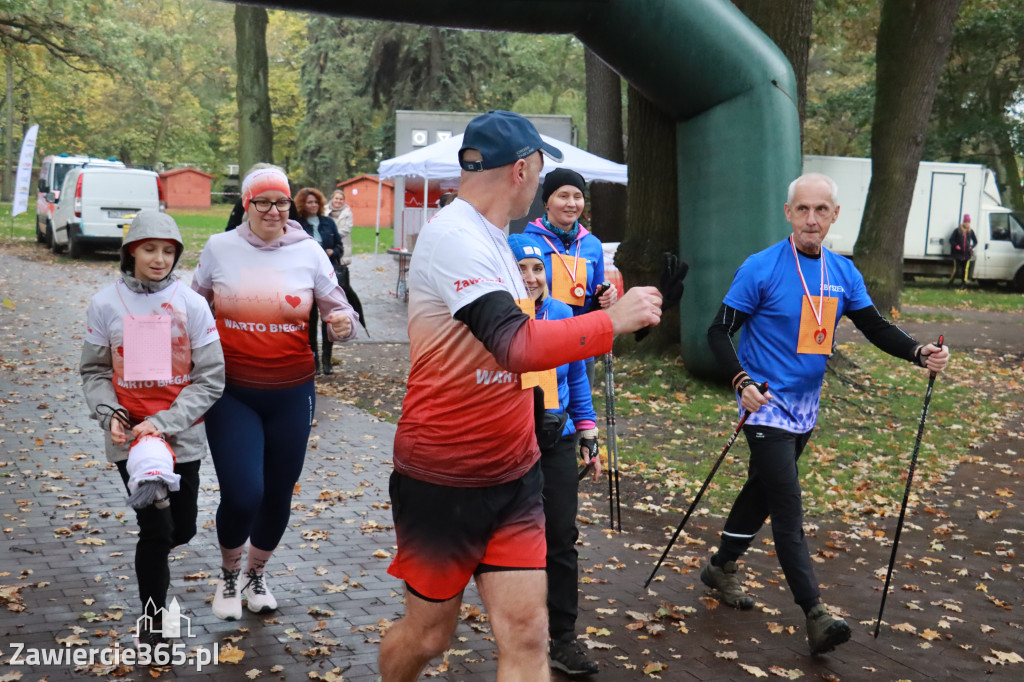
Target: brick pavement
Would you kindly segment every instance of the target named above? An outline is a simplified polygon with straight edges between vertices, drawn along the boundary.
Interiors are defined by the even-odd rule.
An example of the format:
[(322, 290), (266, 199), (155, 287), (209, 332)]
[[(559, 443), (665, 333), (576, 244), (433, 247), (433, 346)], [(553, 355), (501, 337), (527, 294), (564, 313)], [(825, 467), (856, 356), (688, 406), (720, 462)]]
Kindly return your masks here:
[[(909, 516), (900, 548), (901, 559), (886, 609), (886, 624), (908, 623), (915, 633), (884, 628), (878, 641), (870, 637), (882, 585), (872, 574), (887, 564), (894, 519), (880, 519), (877, 530), (814, 519), (812, 547), (842, 547), (817, 565), (827, 601), (845, 612), (854, 629), (854, 639), (829, 656), (808, 657), (799, 610), (791, 603), (766, 540), (745, 561), (758, 608), (748, 613), (713, 607), (694, 570), (714, 542), (722, 520), (703, 512), (691, 520), (690, 539), (679, 545), (649, 592), (641, 586), (678, 518), (625, 511), (623, 535), (607, 533), (603, 486), (586, 485), (581, 515), (596, 522), (583, 527), (580, 631), (587, 628), (603, 670), (596, 680), (734, 680), (752, 678), (754, 667), (773, 677), (799, 671), (803, 679), (869, 680), (1024, 679), (1024, 663), (986, 663), (990, 651), (1023, 653), (1022, 563), (1015, 553), (1022, 527), (1020, 441), (1024, 426), (1017, 423), (1012, 434), (977, 451), (978, 461), (961, 467), (941, 498), (928, 502), (933, 511)], [(113, 275), (109, 260), (62, 266), (19, 259), (0, 248), (0, 290), (15, 306), (0, 309), (0, 505), (3, 530), (0, 549), (0, 584), (19, 587), (12, 606), (23, 610), (3, 612), (0, 662), (8, 662), (13, 642), (49, 647), (75, 634), (91, 648), (129, 639), (137, 608), (132, 564), (134, 523), (116, 472), (103, 461), (98, 428), (86, 420), (76, 367), (87, 298)], [(157, 670), (78, 670), (54, 666), (3, 667), (0, 674), (22, 673), (22, 679), (74, 680), (88, 674), (115, 679), (247, 679), (246, 671), (260, 671), (259, 679), (340, 679), (362, 682), (375, 679), (379, 626), (400, 614), (399, 584), (384, 572), (394, 543), (386, 490), (393, 426), (336, 400), (318, 395), (317, 420), (289, 530), (271, 566), (272, 585), (281, 607), (270, 618), (246, 613), (238, 623), (220, 622), (208, 610), (219, 556), (212, 525), (218, 492), (211, 462), (204, 463), (198, 536), (173, 554), (171, 596), (178, 598), (193, 627), (189, 647), (235, 644), (245, 657), (198, 674), (188, 666)], [(437, 661), (429, 674), (444, 680), (494, 679), (496, 655), (485, 618), (468, 609), (446, 663)], [(393, 265), (365, 258), (354, 273), (377, 341), (400, 340), (401, 304), (386, 296)], [(934, 546), (939, 526), (954, 529), (941, 535), (942, 550)], [(471, 585), (465, 602), (481, 604)], [(920, 637), (933, 628), (939, 639)]]

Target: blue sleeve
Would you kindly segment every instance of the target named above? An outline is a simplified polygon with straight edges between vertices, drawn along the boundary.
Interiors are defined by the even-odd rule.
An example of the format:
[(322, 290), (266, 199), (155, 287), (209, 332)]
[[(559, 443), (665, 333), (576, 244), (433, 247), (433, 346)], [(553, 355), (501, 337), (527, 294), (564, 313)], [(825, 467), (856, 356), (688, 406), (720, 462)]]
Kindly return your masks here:
[(732, 283), (723, 301), (728, 306), (748, 315), (754, 314), (762, 298), (760, 275), (762, 269), (753, 256), (747, 258), (737, 270)]
[(586, 362), (581, 360), (569, 363), (568, 382), (570, 398), (567, 410), (574, 423), (580, 420), (591, 420), (596, 422), (596, 415), (593, 404), (591, 387), (586, 372)]
[(603, 250), (602, 246), (599, 239), (597, 245), (598, 251), (596, 259), (595, 257), (594, 276), (593, 286), (591, 288), (591, 295), (596, 291), (596, 287), (605, 281), (605, 270)]

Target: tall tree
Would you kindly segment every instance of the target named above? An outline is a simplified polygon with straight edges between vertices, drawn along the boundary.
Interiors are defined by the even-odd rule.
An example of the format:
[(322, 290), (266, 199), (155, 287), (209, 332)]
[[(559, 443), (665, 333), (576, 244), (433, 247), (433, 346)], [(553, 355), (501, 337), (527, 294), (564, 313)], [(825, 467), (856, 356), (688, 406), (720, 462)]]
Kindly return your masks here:
[(882, 311), (898, 308), (902, 284), (904, 235), (933, 103), (939, 80), (947, 58), (960, 0), (884, 0), (876, 49), (876, 101), (872, 132), (872, 175), (860, 231), (854, 250), (854, 258), (864, 276), (869, 293)]
[[(659, 109), (631, 85), (628, 89), (628, 126), (630, 142), (627, 153), (630, 177), (630, 187), (627, 204), (627, 233), (616, 253), (616, 264), (627, 286), (658, 285), (665, 251), (675, 253), (679, 250), (677, 184), (676, 123), (673, 118)], [(678, 308), (666, 312), (661, 324), (652, 331), (649, 341), (644, 344), (644, 349), (663, 349), (679, 341), (679, 327)], [(686, 261), (686, 253), (680, 257)]]
[(814, 0), (733, 0), (735, 5), (777, 45), (790, 62), (796, 75), (797, 93), (789, 93), (795, 95), (801, 128), (801, 137), (806, 114), (808, 64), (813, 18)]
[(239, 171), (243, 174), (254, 164), (260, 162), (273, 163), (273, 132), (268, 80), (268, 63), (266, 41), (266, 32), (268, 21), (267, 11), (261, 7), (236, 5), (234, 16), (237, 68), (236, 95), (239, 118), (239, 138), (238, 147)]
[[(591, 153), (618, 163), (625, 162), (622, 117), (622, 90), (620, 77), (589, 49), (585, 49), (587, 134), (587, 148)], [(627, 190), (626, 186), (609, 183), (593, 183), (590, 188), (591, 230), (604, 242), (620, 242), (625, 234)]]
[(986, 0), (965, 0), (957, 21), (950, 56), (936, 96), (926, 154), (929, 159), (948, 158), (953, 161), (982, 163), (996, 169), (1004, 199), (1017, 210), (1024, 210), (1024, 199), (1017, 156), (1024, 151), (1024, 124), (1016, 110), (1020, 93), (1024, 86), (1024, 0), (1007, 0), (996, 5)]

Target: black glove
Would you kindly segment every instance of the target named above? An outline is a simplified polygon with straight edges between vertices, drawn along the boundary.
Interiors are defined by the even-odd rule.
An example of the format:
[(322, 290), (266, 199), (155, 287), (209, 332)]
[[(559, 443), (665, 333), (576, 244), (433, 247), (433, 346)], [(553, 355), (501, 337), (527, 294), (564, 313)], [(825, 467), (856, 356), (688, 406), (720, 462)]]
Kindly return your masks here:
[[(679, 260), (677, 256), (670, 252), (664, 252), (664, 264), (660, 280), (659, 290), (663, 298), (661, 308), (664, 310), (679, 303), (684, 292), (683, 281), (688, 271), (688, 264)], [(644, 327), (634, 333), (634, 338), (638, 342), (644, 339), (650, 331), (650, 327)]]
[(586, 462), (598, 455), (598, 430), (596, 429), (587, 429), (581, 432), (581, 436), (579, 442), (579, 453), (581, 458)]

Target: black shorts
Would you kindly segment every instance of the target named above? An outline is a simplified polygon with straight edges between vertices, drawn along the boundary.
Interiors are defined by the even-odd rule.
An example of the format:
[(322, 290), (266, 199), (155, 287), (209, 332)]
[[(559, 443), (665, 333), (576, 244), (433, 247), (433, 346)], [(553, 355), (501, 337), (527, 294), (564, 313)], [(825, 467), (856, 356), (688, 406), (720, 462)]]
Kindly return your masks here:
[(501, 570), (544, 569), (546, 553), (545, 529), (542, 499), (542, 476), (538, 462), (521, 479), (489, 487), (454, 487), (428, 483), (394, 472), (390, 480), (390, 495), (399, 551), (387, 570), (390, 574), (405, 581), (413, 592), (427, 600), (444, 601), (455, 597), (464, 589), (472, 575), (483, 570)]

